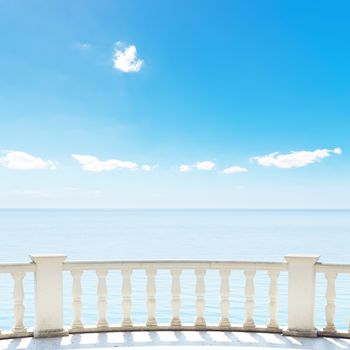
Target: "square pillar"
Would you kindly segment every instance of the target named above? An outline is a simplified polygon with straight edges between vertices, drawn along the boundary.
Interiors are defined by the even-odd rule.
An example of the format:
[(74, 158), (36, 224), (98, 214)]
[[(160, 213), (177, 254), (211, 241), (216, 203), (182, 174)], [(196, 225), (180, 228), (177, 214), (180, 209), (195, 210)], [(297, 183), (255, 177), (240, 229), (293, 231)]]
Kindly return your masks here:
[(68, 335), (68, 331), (64, 330), (63, 309), (63, 263), (67, 257), (63, 255), (31, 255), (31, 259), (36, 264), (35, 279), (35, 317), (36, 319), (34, 331), (34, 337), (51, 337)]
[(288, 328), (282, 332), (286, 335), (310, 337), (317, 337), (317, 330), (314, 324), (315, 302), (315, 265), (319, 258), (319, 255), (289, 255), (285, 257), (288, 264)]

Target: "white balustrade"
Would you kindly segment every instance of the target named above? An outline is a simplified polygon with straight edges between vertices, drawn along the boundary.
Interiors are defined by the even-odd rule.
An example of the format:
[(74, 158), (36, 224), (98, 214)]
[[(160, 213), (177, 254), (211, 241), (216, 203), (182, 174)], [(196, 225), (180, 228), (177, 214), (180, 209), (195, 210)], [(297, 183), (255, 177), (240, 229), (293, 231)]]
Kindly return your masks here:
[(269, 270), (268, 273), (270, 279), (269, 296), (270, 299), (269, 304), (269, 319), (268, 328), (273, 329), (278, 329), (279, 327), (277, 319), (278, 294), (278, 283), (277, 285), (279, 274), (281, 273), (277, 270)]
[(98, 310), (99, 318), (97, 324), (97, 328), (102, 330), (103, 329), (107, 329), (109, 325), (108, 324), (106, 315), (107, 311), (107, 302), (106, 298), (107, 294), (107, 289), (106, 278), (108, 271), (104, 269), (100, 269), (96, 271), (96, 272), (98, 279), (98, 285), (97, 289), (98, 299)]
[(220, 270), (221, 282), (220, 292), (221, 296), (221, 316), (220, 327), (228, 328), (230, 325), (229, 315), (230, 301), (229, 296), (230, 298), (230, 289), (229, 280), (231, 271), (228, 269), (222, 269)]
[(14, 306), (15, 325), (12, 331), (16, 334), (26, 333), (26, 329), (23, 324), (24, 316), (24, 298), (23, 281), (25, 274), (24, 272), (14, 272), (13, 271), (12, 276), (14, 280), (14, 290), (13, 294)]
[[(14, 323), (11, 331), (9, 332), (5, 330), (3, 333), (0, 328), (0, 339), (5, 338), (11, 337), (11, 335), (17, 337), (25, 336), (29, 336), (33, 334), (33, 332), (27, 330), (24, 324), (24, 319), (25, 307), (24, 302), (25, 298), (24, 283), (24, 279), (27, 273), (33, 273), (36, 267), (31, 264), (0, 264), (0, 274), (7, 274), (11, 276), (12, 283), (9, 289), (12, 289), (13, 311), (13, 315)], [(4, 298), (3, 292), (3, 288), (6, 283), (1, 277), (0, 290), (1, 298)], [(5, 320), (12, 317), (12, 315), (3, 315), (3, 310), (1, 307), (2, 319)]]
[(156, 318), (155, 318), (156, 296), (156, 282), (155, 284), (156, 269), (152, 268), (148, 268), (147, 270), (146, 268), (147, 282), (147, 304), (148, 318), (146, 323), (147, 327), (156, 327), (157, 325)]
[(133, 325), (131, 319), (131, 276), (132, 270), (130, 269), (123, 269), (122, 272), (122, 279), (123, 277), (122, 286), (122, 295), (123, 301), (122, 299), (123, 317), (122, 326), (128, 328), (132, 327)]
[(206, 322), (204, 317), (205, 307), (205, 281), (204, 279), (206, 271), (205, 269), (197, 269), (195, 270), (196, 278), (196, 306), (197, 316), (195, 324), (196, 327), (204, 327), (206, 326)]
[[(181, 298), (181, 287), (180, 278), (183, 271), (194, 271), (195, 281), (195, 306), (196, 312), (194, 325), (197, 329), (234, 330), (238, 328), (248, 331), (282, 332), (277, 318), (278, 312), (278, 280), (281, 272), (286, 270), (288, 278), (288, 326), (283, 330), (283, 334), (312, 336), (321, 335), (345, 335), (342, 331), (337, 330), (335, 325), (336, 291), (336, 279), (339, 274), (350, 274), (350, 265), (317, 263), (318, 256), (286, 256), (287, 263), (196, 261), (177, 261), (83, 262), (64, 262), (65, 257), (58, 255), (45, 256), (37, 255), (32, 257), (33, 264), (0, 264), (0, 273), (11, 274), (14, 282), (13, 289), (14, 326), (12, 332), (13, 336), (27, 336), (33, 334), (24, 326), (24, 278), (26, 273), (34, 273), (35, 291), (35, 314), (36, 322), (33, 335), (37, 337), (60, 336), (72, 333), (113, 330), (193, 329), (193, 325), (182, 324), (180, 316)], [(243, 271), (245, 278), (244, 300), (245, 304), (245, 320), (242, 326), (230, 325), (230, 302), (231, 296), (230, 276), (233, 271)], [(107, 318), (107, 275), (110, 270), (121, 272), (122, 279), (121, 286), (122, 321), (120, 325), (109, 325)], [(87, 286), (82, 285), (82, 276), (85, 271), (95, 271), (98, 283), (97, 288), (96, 326), (84, 326), (82, 320), (82, 294)], [(218, 296), (220, 304), (220, 317), (219, 324), (207, 324), (205, 318), (205, 278), (207, 270), (214, 270), (218, 272), (217, 278), (220, 278), (220, 292)], [(145, 324), (134, 325), (131, 318), (132, 298), (132, 274), (134, 270), (144, 270), (146, 275), (146, 302), (145, 311), (147, 315)], [(161, 298), (162, 290), (157, 293), (156, 280), (157, 270), (166, 270), (170, 272), (171, 284), (171, 307), (170, 324), (158, 326), (156, 318), (156, 307), (158, 294)], [(256, 326), (254, 321), (255, 293), (254, 279), (257, 271), (264, 271), (267, 280), (268, 296), (268, 322), (266, 327)], [(324, 274), (327, 284), (325, 310), (326, 324), (323, 330), (317, 330), (314, 325), (315, 297), (315, 278), (318, 272)], [(65, 329), (63, 322), (63, 271), (69, 271), (72, 277), (72, 324), (69, 330)], [(9, 332), (0, 332), (0, 338), (9, 337)]]
[(336, 294), (335, 283), (337, 275), (337, 273), (332, 271), (330, 272), (325, 272), (325, 276), (327, 281), (326, 300), (326, 305), (325, 309), (326, 317), (326, 325), (323, 330), (326, 332), (336, 332), (336, 328), (334, 323), (335, 307), (335, 300)]
[(255, 327), (255, 323), (253, 318), (254, 306), (254, 282), (255, 270), (246, 270), (244, 272), (246, 280), (245, 291), (245, 305), (246, 317), (243, 326), (248, 329), (256, 328)]
[(171, 270), (172, 280), (172, 285), (171, 289), (172, 295), (172, 313), (173, 313), (171, 322), (171, 326), (175, 327), (179, 327), (181, 326), (180, 313), (180, 295), (181, 291), (180, 280), (181, 270), (179, 269), (173, 269)]
[(81, 319), (82, 302), (81, 301), (82, 290), (81, 285), (81, 278), (83, 271), (79, 270), (72, 270), (71, 273), (73, 278), (72, 291), (72, 303), (73, 319), (72, 324), (71, 326), (73, 330), (80, 330), (84, 327), (83, 326)]

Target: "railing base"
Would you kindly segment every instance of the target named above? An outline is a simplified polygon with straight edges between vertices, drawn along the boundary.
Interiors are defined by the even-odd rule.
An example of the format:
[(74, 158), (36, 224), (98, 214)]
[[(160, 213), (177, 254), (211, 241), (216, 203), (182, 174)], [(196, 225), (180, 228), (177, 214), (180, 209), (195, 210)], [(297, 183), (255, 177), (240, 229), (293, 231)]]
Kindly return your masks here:
[(309, 330), (291, 329), (284, 329), (282, 332), (283, 335), (288, 336), (299, 337), (316, 338), (318, 335), (318, 331), (315, 327), (315, 329)]
[(27, 331), (27, 332), (20, 334), (15, 334), (12, 332), (4, 332), (0, 333), (0, 340), (5, 339), (11, 339), (20, 338), (33, 337), (33, 332), (31, 331)]
[(232, 326), (227, 329), (223, 329), (222, 327), (208, 325), (208, 326), (199, 329), (192, 325), (187, 325), (179, 327), (171, 327), (163, 325), (158, 325), (155, 329), (151, 329), (145, 326), (139, 325), (128, 328), (117, 326), (111, 326), (104, 330), (96, 328), (95, 326), (91, 325), (92, 326), (85, 327), (80, 330), (65, 329), (63, 330), (41, 332), (35, 336), (32, 329), (22, 334), (15, 334), (10, 331), (5, 331), (0, 334), (0, 340), (31, 337), (40, 338), (49, 338), (66, 336), (70, 334), (99, 333), (116, 332), (127, 332), (150, 331), (212, 331), (225, 332), (270, 333), (281, 334), (285, 336), (306, 337), (313, 338), (317, 337), (342, 338), (350, 338), (350, 333), (346, 330), (341, 330), (337, 332), (326, 332), (319, 330), (316, 333), (297, 330), (289, 331), (291, 330), (274, 329), (258, 326), (253, 330), (244, 329), (242, 326)]
[(200, 327), (198, 326), (187, 324), (183, 324), (180, 326), (175, 326), (159, 324), (155, 327), (148, 327), (145, 325), (133, 325), (132, 327), (116, 326), (111, 325), (107, 329), (101, 330), (92, 325), (90, 326), (86, 326), (82, 329), (78, 330), (73, 329), (69, 329), (69, 334), (89, 333), (112, 332), (123, 332), (154, 331), (204, 331), (239, 332), (267, 333), (273, 333), (282, 334), (282, 329), (278, 328), (267, 328), (263, 326), (257, 326), (254, 328), (248, 328), (241, 326), (237, 325), (233, 325), (224, 328), (216, 325), (208, 325)]
[(57, 337), (68, 336), (69, 334), (69, 333), (68, 329), (55, 329), (53, 330), (34, 330), (34, 338), (48, 338)]
[(342, 338), (350, 338), (350, 334), (348, 331), (344, 330), (340, 330), (332, 332), (330, 332), (319, 330), (318, 332), (318, 336), (321, 337), (325, 337)]

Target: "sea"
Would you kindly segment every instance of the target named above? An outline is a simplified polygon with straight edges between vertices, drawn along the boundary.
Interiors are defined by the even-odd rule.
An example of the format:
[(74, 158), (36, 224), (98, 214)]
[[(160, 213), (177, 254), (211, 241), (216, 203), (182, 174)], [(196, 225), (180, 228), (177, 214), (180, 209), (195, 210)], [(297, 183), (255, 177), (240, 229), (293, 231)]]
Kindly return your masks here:
[[(345, 263), (350, 264), (350, 210), (255, 210), (201, 209), (0, 209), (0, 263), (19, 262), (30, 262), (30, 254), (65, 254), (68, 261), (83, 260), (183, 260), (283, 261), (287, 254), (318, 254), (320, 262)], [(97, 320), (97, 278), (95, 272), (85, 272), (82, 277), (82, 319), (85, 325), (95, 324)], [(160, 270), (156, 276), (157, 294), (156, 316), (159, 323), (169, 323), (171, 316), (171, 277), (169, 271)], [(135, 324), (143, 324), (147, 318), (146, 303), (146, 280), (144, 271), (134, 271), (132, 279), (132, 319)], [(347, 329), (350, 316), (350, 275), (339, 274), (336, 283), (337, 292), (335, 321), (338, 328)], [(217, 271), (208, 271), (205, 278), (206, 286), (206, 305), (205, 314), (207, 323), (217, 323), (220, 318), (220, 279)], [(10, 274), (0, 274), (0, 329), (7, 330), (13, 328), (13, 282)], [(230, 279), (230, 317), (233, 324), (241, 324), (244, 320), (244, 274), (238, 271), (232, 273)], [(193, 323), (195, 318), (195, 279), (193, 271), (184, 271), (181, 276), (181, 318), (184, 323)], [(119, 271), (110, 271), (107, 276), (108, 296), (108, 320), (110, 324), (119, 324), (122, 318), (121, 297), (121, 277)], [(265, 326), (268, 321), (268, 294), (269, 280), (265, 272), (257, 272), (255, 279), (255, 299), (254, 318), (257, 324)], [(33, 275), (28, 273), (24, 281), (25, 297), (25, 323), (28, 328), (34, 326), (34, 292)], [(321, 328), (325, 325), (325, 277), (317, 273), (316, 292), (316, 310), (315, 317), (317, 326)], [(285, 326), (287, 321), (287, 273), (282, 273), (278, 281), (279, 293), (279, 305), (278, 318), (280, 325)], [(64, 276), (64, 316), (66, 326), (72, 322), (71, 302), (72, 279), (68, 271)]]

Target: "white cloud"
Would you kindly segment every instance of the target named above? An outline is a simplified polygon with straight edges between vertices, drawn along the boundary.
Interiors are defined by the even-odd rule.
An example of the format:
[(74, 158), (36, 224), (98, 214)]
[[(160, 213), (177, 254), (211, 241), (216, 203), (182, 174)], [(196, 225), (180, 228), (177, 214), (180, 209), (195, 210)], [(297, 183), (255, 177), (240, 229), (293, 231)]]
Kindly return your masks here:
[(342, 154), (342, 152), (341, 148), (338, 147), (334, 149), (333, 152), (338, 155)]
[(201, 161), (203, 162), (198, 162), (192, 165), (184, 164), (180, 165), (179, 170), (181, 172), (188, 172), (192, 170), (193, 169), (209, 171), (214, 169), (216, 165), (211, 161)]
[(150, 165), (146, 164), (141, 166), (141, 170), (146, 171), (144, 172), (149, 172), (153, 170), (159, 166), (157, 165)]
[(197, 162), (195, 165), (195, 167), (199, 170), (213, 170), (215, 167), (215, 163), (214, 163), (211, 161), (204, 161), (200, 162)]
[(179, 169), (180, 172), (187, 172), (191, 171), (191, 166), (189, 165), (184, 164), (180, 166)]
[(117, 169), (124, 169), (135, 170), (138, 168), (138, 164), (134, 162), (117, 160), (113, 159), (104, 161), (100, 161), (97, 157), (89, 155), (85, 155), (73, 154), (72, 158), (78, 161), (84, 170), (88, 171), (97, 172), (112, 170)]
[[(113, 62), (114, 68), (126, 73), (134, 72), (138, 72), (140, 71), (142, 67), (144, 62), (143, 60), (138, 58), (137, 55), (137, 50), (135, 46), (133, 45), (129, 45), (131, 46), (126, 47), (124, 51), (123, 51), (117, 47), (114, 54), (114, 58)], [(119, 46), (120, 42), (116, 44)]]
[(253, 160), (257, 161), (260, 165), (265, 166), (273, 166), (286, 169), (291, 168), (303, 167), (310, 164), (321, 161), (321, 159), (329, 157), (333, 153), (338, 155), (342, 153), (341, 148), (336, 148), (332, 150), (324, 149), (319, 149), (312, 151), (300, 151), (296, 152), (294, 151), (288, 154), (282, 155), (277, 152), (269, 154), (269, 155), (254, 157)]
[(237, 166), (233, 166), (231, 167), (230, 167), (224, 170), (223, 171), (224, 174), (231, 174), (247, 172), (248, 170), (248, 169), (241, 167)]
[(4, 156), (0, 157), (0, 165), (13, 170), (26, 170), (41, 169), (45, 169), (56, 170), (56, 163), (50, 160), (44, 160), (40, 157), (36, 157), (27, 153), (20, 151), (3, 151)]

